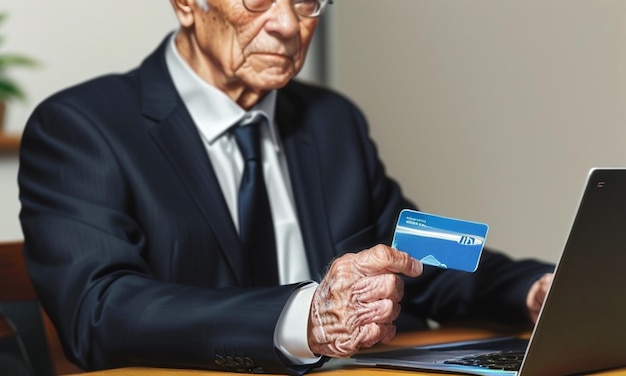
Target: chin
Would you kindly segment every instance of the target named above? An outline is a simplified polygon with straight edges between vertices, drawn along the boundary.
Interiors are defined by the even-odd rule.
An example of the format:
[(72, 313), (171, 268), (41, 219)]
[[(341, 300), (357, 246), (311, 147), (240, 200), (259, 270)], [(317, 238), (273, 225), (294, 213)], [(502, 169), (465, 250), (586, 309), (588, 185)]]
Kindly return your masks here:
[(276, 89), (283, 87), (294, 77), (295, 77), (303, 65), (300, 59), (292, 59), (281, 55), (259, 54), (255, 54), (254, 58), (250, 58), (240, 71), (243, 81), (247, 82), (248, 86), (264, 91)]
[(255, 86), (262, 90), (269, 90), (278, 89), (284, 87), (292, 78), (296, 76), (297, 71), (293, 70), (294, 71), (284, 72), (280, 74), (270, 73), (269, 74), (265, 72), (260, 74), (257, 81)]

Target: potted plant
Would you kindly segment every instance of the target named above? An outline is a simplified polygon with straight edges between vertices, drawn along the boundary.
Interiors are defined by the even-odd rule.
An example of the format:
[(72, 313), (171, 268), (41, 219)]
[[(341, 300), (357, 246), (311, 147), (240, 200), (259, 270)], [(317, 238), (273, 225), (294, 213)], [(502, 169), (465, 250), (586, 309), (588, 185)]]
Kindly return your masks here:
[[(10, 68), (22, 66), (23, 67), (31, 67), (37, 64), (32, 58), (13, 53), (5, 53), (0, 50), (0, 133), (2, 133), (4, 118), (4, 114), (6, 106), (6, 102), (13, 100), (23, 100), (25, 97), (25, 93), (18, 83), (9, 77), (8, 72)], [(0, 13), (0, 26), (7, 20), (7, 13)], [(5, 38), (0, 34), (0, 48)]]

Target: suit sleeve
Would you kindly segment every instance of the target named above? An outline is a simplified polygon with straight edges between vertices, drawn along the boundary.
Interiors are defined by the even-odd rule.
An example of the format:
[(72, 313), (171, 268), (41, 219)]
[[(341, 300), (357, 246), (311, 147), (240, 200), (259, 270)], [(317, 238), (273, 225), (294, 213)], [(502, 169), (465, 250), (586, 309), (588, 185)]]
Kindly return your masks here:
[(22, 207), (20, 218), (25, 239), (25, 255), (32, 279), (43, 306), (58, 329), (66, 354), (81, 367), (89, 370), (134, 365), (199, 368), (220, 370), (301, 374), (307, 369), (295, 367), (287, 368), (273, 345), (274, 328), (283, 306), (297, 285), (268, 288), (209, 288), (172, 283), (157, 279), (146, 260), (146, 239), (132, 216), (133, 198), (115, 153), (94, 124), (94, 116), (88, 116), (69, 101), (49, 100), (38, 107), (29, 120), (24, 132), (20, 155), (19, 184)]

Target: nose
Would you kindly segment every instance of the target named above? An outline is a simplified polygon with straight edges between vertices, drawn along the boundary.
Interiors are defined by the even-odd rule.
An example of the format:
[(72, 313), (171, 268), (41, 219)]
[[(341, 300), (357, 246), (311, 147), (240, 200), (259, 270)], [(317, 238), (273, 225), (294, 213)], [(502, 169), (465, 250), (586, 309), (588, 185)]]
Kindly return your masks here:
[(275, 33), (280, 35), (285, 38), (289, 38), (298, 34), (300, 27), (299, 23), (300, 19), (294, 8), (291, 0), (275, 0), (275, 2), (269, 11), (271, 13), (269, 19), (265, 25), (267, 31), (271, 33)]

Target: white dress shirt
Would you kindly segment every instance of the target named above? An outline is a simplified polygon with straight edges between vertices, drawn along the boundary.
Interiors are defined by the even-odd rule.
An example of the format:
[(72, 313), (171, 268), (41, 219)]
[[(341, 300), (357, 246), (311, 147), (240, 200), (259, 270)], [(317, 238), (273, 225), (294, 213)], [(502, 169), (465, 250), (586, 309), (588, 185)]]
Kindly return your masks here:
[[(262, 112), (268, 119), (268, 126), (261, 129), (261, 145), (263, 157), (263, 168), (275, 230), (280, 284), (287, 284), (311, 280), (300, 228), (297, 219), (287, 164), (277, 132), (275, 121), (276, 90), (268, 92), (248, 113), (221, 91), (201, 79), (182, 58), (176, 48), (173, 35), (166, 50), (166, 63), (176, 88), (200, 133), (235, 226), (238, 227), (237, 206), (238, 187), (243, 173), (243, 161), (235, 140), (228, 130), (234, 125), (253, 112)], [(299, 364), (311, 363), (319, 359), (309, 349), (307, 339), (307, 329), (310, 303), (317, 284), (310, 283), (294, 293), (283, 310), (275, 331), (274, 343), (293, 362)]]

